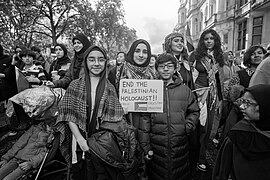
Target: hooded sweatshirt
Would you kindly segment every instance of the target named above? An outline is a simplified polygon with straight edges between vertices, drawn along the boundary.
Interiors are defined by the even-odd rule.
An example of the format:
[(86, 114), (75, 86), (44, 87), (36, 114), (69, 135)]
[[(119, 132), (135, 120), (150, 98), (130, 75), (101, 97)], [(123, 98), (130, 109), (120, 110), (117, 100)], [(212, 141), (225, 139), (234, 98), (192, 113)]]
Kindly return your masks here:
[(232, 129), (229, 133), (228, 137), (224, 141), (220, 149), (217, 157), (215, 166), (213, 172), (213, 179), (217, 179), (222, 180), (228, 179), (230, 172), (233, 180), (243, 180), (241, 179), (250, 180), (256, 179), (265, 180), (270, 180), (270, 123), (269, 118), (270, 113), (269, 109), (270, 101), (270, 85), (262, 84), (248, 88), (247, 91), (251, 93), (259, 105), (260, 119), (253, 124), (251, 122), (244, 119), (238, 122)]

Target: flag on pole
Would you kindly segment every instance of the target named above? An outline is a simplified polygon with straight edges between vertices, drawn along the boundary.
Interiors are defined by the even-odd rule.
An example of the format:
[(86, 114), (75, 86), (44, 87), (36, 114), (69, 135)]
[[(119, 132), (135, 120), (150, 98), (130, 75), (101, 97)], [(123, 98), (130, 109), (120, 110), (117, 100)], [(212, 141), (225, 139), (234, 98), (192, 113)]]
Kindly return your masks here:
[(189, 24), (187, 23), (185, 34), (186, 40), (186, 45), (189, 53), (190, 53), (195, 50), (194, 49), (193, 43), (191, 38), (190, 27), (189, 29)]
[(30, 84), (23, 73), (22, 72), (21, 70), (16, 67), (15, 66), (16, 79), (18, 92), (20, 92), (31, 87)]

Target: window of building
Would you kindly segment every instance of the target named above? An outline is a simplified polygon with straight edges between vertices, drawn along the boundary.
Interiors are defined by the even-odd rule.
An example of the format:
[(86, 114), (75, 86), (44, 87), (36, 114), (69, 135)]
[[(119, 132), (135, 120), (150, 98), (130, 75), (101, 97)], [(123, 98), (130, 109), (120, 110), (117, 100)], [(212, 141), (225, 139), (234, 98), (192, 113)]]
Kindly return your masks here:
[(228, 44), (228, 33), (225, 33), (223, 36), (223, 42), (224, 44)]
[(199, 31), (199, 27), (198, 20), (199, 19), (195, 18), (195, 33), (197, 34)]
[(253, 24), (252, 39), (252, 45), (254, 45), (261, 44), (262, 36), (263, 21), (263, 17), (261, 16), (259, 17), (257, 17), (253, 19)]
[(239, 3), (240, 7), (247, 3), (249, 1), (247, 0), (240, 0), (240, 5)]
[(229, 10), (229, 0), (226, 0), (225, 3), (225, 10)]
[(206, 6), (205, 9), (205, 22), (207, 20), (208, 12), (208, 6)]
[(245, 48), (246, 41), (247, 27), (247, 20), (246, 20), (242, 21), (242, 22), (238, 24), (238, 50), (246, 49)]
[(183, 11), (182, 13), (181, 18), (181, 23), (184, 23), (185, 16)]

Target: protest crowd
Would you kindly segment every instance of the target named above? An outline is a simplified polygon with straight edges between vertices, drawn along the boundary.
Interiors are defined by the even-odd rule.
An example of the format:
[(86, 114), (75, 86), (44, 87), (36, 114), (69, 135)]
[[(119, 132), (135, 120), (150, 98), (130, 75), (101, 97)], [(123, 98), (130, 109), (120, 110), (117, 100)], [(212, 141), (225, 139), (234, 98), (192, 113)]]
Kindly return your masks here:
[[(195, 180), (210, 172), (210, 179), (217, 180), (231, 179), (236, 180), (270, 180), (270, 75), (269, 71), (270, 53), (270, 43), (267, 48), (260, 45), (249, 46), (243, 55), (241, 63), (237, 62), (233, 51), (223, 52), (219, 35), (214, 29), (208, 29), (201, 33), (197, 47), (188, 48), (186, 37), (182, 34), (174, 32), (164, 36), (164, 51), (159, 54), (151, 54), (151, 44), (142, 38), (134, 41), (127, 52), (117, 52), (115, 65), (108, 62), (115, 57), (108, 57), (108, 52), (100, 46), (91, 43), (87, 36), (80, 33), (75, 35), (72, 40), (74, 53), (73, 57), (68, 57), (67, 45), (59, 43), (54, 46), (56, 58), (50, 61), (41, 54), (42, 47), (15, 46), (13, 54), (7, 54), (0, 43), (0, 92), (1, 110), (10, 121), (8, 128), (8, 136), (20, 136), (9, 150), (1, 154), (0, 167), (0, 180), (30, 179), (34, 177), (42, 179), (53, 179), (61, 175), (58, 179), (86, 180), (101, 180), (105, 179), (120, 180)], [(218, 152), (214, 164), (209, 164), (207, 157), (209, 142), (213, 143)]]

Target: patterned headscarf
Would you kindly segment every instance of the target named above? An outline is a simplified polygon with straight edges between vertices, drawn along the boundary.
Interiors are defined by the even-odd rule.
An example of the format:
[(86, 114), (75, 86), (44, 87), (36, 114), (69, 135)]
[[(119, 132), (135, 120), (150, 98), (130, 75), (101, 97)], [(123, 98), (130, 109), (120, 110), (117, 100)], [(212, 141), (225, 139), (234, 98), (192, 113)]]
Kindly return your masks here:
[[(92, 134), (96, 132), (102, 122), (119, 122), (123, 119), (124, 111), (118, 99), (118, 97), (114, 87), (109, 81), (106, 77), (106, 68), (101, 73), (99, 81), (96, 91), (95, 101), (91, 99), (91, 82), (88, 69), (87, 70), (86, 60), (89, 53), (94, 50), (97, 50), (104, 54), (104, 55), (107, 60), (106, 52), (101, 48), (97, 46), (92, 46), (87, 49), (84, 57), (85, 69), (85, 75), (71, 82), (59, 106), (59, 114), (57, 120), (57, 130), (61, 133), (60, 140), (60, 148), (64, 157), (68, 163), (71, 163), (71, 136), (72, 134), (69, 127), (68, 128), (67, 122), (72, 122), (76, 124), (84, 134), (89, 137)], [(91, 110), (93, 101), (95, 103), (93, 112), (91, 115)]]
[(165, 41), (164, 46), (165, 46), (165, 50), (167, 53), (171, 53), (172, 51), (171, 46), (172, 40), (176, 37), (182, 37), (184, 40), (184, 38), (183, 34), (176, 32), (172, 32), (174, 33), (171, 33), (165, 37)]

